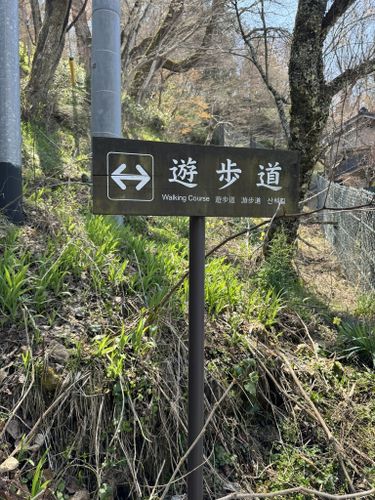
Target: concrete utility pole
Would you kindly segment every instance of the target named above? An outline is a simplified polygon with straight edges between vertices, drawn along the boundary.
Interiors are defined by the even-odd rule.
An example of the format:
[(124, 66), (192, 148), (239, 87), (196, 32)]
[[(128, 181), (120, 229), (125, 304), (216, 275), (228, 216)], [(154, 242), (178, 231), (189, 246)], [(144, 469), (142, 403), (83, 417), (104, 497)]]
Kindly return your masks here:
[[(93, 0), (92, 31), (92, 47), (91, 98), (91, 132), (93, 136), (118, 138), (122, 136), (121, 105), (121, 36), (120, 15), (121, 11), (120, 0)], [(117, 224), (122, 224), (122, 217), (116, 216)]]
[(121, 35), (120, 28), (120, 0), (93, 0), (92, 33), (92, 99), (91, 110), (92, 116), (91, 121), (92, 136), (111, 137), (119, 138), (122, 134), (121, 113), (121, 54), (120, 39)]
[(23, 221), (22, 203), (21, 142), (20, 84), (19, 55), (19, 32), (18, 9), (18, 0), (0, 0), (0, 7), (0, 211), (6, 215), (14, 224)]

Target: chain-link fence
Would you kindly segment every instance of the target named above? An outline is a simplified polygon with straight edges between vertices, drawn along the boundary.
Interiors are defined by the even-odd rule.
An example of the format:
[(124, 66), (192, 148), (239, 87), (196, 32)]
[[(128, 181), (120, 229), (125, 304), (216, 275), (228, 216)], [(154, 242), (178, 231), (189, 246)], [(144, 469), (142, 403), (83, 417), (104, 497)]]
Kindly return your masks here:
[(342, 268), (348, 279), (366, 290), (375, 290), (375, 194), (359, 189), (343, 186), (329, 181), (320, 176), (315, 179), (318, 196), (317, 208), (327, 207), (338, 208), (358, 207), (368, 204), (373, 205), (362, 209), (350, 211), (330, 211), (329, 209), (322, 211), (321, 216), (323, 223), (323, 228), (326, 238), (333, 246), (341, 263)]

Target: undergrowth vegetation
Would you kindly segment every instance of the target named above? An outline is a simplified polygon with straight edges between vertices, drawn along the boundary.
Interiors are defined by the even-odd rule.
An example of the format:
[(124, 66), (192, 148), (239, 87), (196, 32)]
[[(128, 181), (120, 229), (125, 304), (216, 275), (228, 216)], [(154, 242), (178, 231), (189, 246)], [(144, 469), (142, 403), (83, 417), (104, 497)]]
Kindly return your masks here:
[[(85, 157), (59, 157), (59, 172), (53, 169), (53, 161), (40, 154), (37, 164), (31, 148), (28, 160), (42, 170), (38, 179), (30, 168), (26, 185), (26, 222), (21, 228), (0, 221), (0, 322), (2, 333), (0, 381), (1, 404), (0, 413), (1, 464), (11, 454), (18, 464), (8, 476), (10, 487), (23, 498), (70, 498), (73, 493), (86, 489), (92, 498), (162, 499), (185, 492), (186, 463), (179, 461), (186, 451), (187, 345), (187, 277), (176, 287), (188, 267), (188, 220), (182, 217), (125, 218), (122, 226), (109, 217), (91, 215), (89, 185), (85, 182), (39, 182), (47, 171), (63, 180), (67, 169)], [(374, 326), (373, 303), (366, 297), (360, 298), (354, 315), (350, 320), (322, 306), (303, 281), (293, 263), (296, 253), (282, 234), (275, 240), (268, 260), (262, 260), (260, 249), (265, 235), (252, 229), (254, 221), (235, 220), (230, 224), (215, 218), (207, 222), (207, 250), (238, 230), (249, 227), (249, 234), (223, 245), (206, 260), (206, 412), (215, 411), (207, 427), (205, 446), (205, 485), (208, 498), (217, 498), (233, 490), (267, 492), (300, 485), (337, 494), (353, 489), (369, 489), (374, 479), (374, 388)], [(28, 149), (39, 128), (24, 128)], [(50, 148), (48, 142), (39, 141), (43, 150)], [(295, 494), (294, 499), (309, 498), (304, 494)], [(169, 482), (177, 468), (176, 481)]]

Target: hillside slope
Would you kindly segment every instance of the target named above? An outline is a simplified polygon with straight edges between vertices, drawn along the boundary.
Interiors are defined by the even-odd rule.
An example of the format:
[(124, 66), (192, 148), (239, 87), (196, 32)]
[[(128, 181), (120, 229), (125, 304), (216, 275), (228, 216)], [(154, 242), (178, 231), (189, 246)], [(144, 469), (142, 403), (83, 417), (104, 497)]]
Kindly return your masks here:
[[(177, 286), (188, 265), (188, 220), (181, 217), (128, 217), (120, 227), (110, 217), (92, 216), (87, 156), (76, 154), (73, 135), (57, 130), (58, 158), (53, 137), (40, 127), (27, 126), (23, 129), (27, 164), (25, 224), (19, 228), (1, 220), (0, 306), (1, 310), (0, 429), (0, 498), (40, 498), (161, 499), (185, 493), (186, 463), (181, 460), (186, 450), (187, 336), (187, 279)], [(280, 237), (274, 244), (270, 259), (264, 263), (261, 251), (265, 233), (254, 228), (257, 221), (241, 219), (207, 219), (207, 250), (219, 247), (206, 261), (206, 416), (210, 415), (205, 439), (205, 486), (208, 499), (221, 498), (237, 491), (271, 492), (293, 487), (303, 487), (334, 494), (371, 489), (374, 483), (375, 439), (373, 299), (358, 295), (331, 265), (330, 250), (317, 234), (317, 228), (303, 227), (297, 253)], [(315, 498), (302, 490), (291, 495), (295, 499)]]

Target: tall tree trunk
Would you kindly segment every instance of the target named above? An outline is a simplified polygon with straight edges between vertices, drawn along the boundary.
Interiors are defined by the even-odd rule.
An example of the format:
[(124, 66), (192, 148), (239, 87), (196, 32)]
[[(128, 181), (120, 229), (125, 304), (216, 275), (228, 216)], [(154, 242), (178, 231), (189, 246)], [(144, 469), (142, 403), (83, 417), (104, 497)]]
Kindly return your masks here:
[(289, 65), (289, 74), (291, 109), (289, 148), (301, 152), (301, 197), (306, 193), (314, 166), (319, 157), (321, 135), (327, 121), (331, 97), (327, 91), (326, 83), (324, 77), (323, 50), (324, 37), (322, 31), (322, 22), (325, 12), (327, 0), (300, 0), (295, 25)]
[(35, 39), (34, 37), (35, 43), (37, 43), (38, 38), (42, 25), (42, 21), (39, 3), (39, 0), (30, 0), (33, 23), (34, 31)]
[[(310, 182), (314, 167), (319, 159), (321, 151), (321, 137), (327, 122), (330, 107), (333, 97), (347, 86), (352, 85), (365, 76), (375, 71), (375, 58), (371, 50), (362, 54), (363, 60), (354, 66), (348, 68), (329, 82), (325, 81), (323, 51), (324, 43), (328, 33), (355, 2), (355, 0), (299, 0), (290, 52), (289, 69), (290, 97), (291, 106), (290, 115), (290, 129), (289, 148), (300, 153), (301, 170), (300, 199), (303, 203)], [(273, 236), (282, 227), (291, 243), (295, 241), (297, 234), (299, 218), (290, 218), (286, 220), (278, 219), (273, 223), (268, 235), (268, 242), (272, 241)], [(265, 247), (267, 255), (270, 245), (266, 243)], [(238, 18), (240, 12), (236, 2)], [(243, 33), (245, 42), (248, 36)], [(261, 74), (262, 68), (258, 68)]]
[[(290, 56), (289, 67), (290, 99), (291, 100), (289, 149), (300, 152), (301, 169), (300, 190), (300, 200), (304, 199), (310, 182), (314, 166), (319, 158), (321, 135), (327, 121), (331, 97), (327, 91), (324, 75), (323, 50), (324, 37), (322, 31), (322, 21), (326, 11), (327, 0), (300, 0), (296, 17)], [(269, 253), (269, 243), (280, 229), (284, 230), (290, 243), (295, 243), (299, 224), (299, 218), (290, 218), (285, 220), (276, 220), (270, 229), (268, 235), (268, 240), (265, 245), (265, 254)]]
[(25, 113), (40, 113), (46, 108), (48, 101), (48, 94), (59, 62), (63, 51), (66, 30), (68, 22), (71, 4), (71, 0), (46, 0), (45, 7), (45, 14), (42, 27), (39, 34), (35, 54), (33, 60), (30, 77), (26, 90), (28, 108)]
[(144, 96), (147, 87), (155, 74), (163, 65), (163, 61), (158, 55), (158, 51), (164, 40), (174, 28), (179, 19), (182, 14), (184, 6), (184, 0), (171, 0), (166, 14), (161, 24), (154, 37), (148, 38), (142, 41), (141, 46), (134, 49), (141, 52), (142, 61), (139, 65), (134, 77), (130, 94), (140, 103)]
[(81, 11), (85, 4), (84, 0), (73, 0), (72, 5), (72, 13), (74, 18), (78, 18), (74, 25), (77, 40), (77, 44), (78, 58), (79, 62), (84, 68), (86, 76), (86, 82), (90, 82), (91, 72), (91, 65), (90, 61), (91, 55), (91, 32), (89, 27), (87, 18), (86, 9), (81, 13)]

